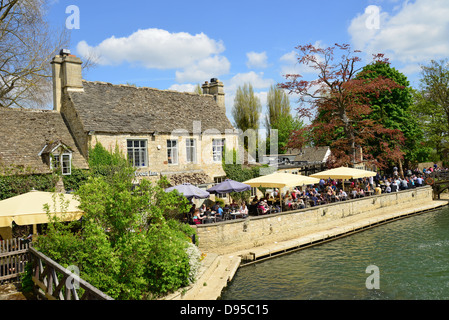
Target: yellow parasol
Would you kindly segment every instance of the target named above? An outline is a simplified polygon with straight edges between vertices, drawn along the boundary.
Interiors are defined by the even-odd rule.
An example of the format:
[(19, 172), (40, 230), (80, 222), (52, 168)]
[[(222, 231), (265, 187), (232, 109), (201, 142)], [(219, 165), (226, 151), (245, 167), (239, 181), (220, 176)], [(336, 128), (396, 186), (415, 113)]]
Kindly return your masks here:
[(49, 212), (51, 216), (56, 215), (60, 219), (64, 221), (71, 221), (80, 219), (84, 213), (78, 208), (79, 203), (72, 195), (59, 193), (36, 191), (32, 191), (30, 192), (0, 201), (0, 227), (11, 227), (13, 221), (18, 225), (32, 225), (50, 222), (49, 221), (47, 212), (43, 206), (48, 203)]
[(321, 179), (329, 179), (327, 178), (345, 180), (376, 176), (376, 172), (358, 169), (345, 167), (338, 167), (340, 168), (335, 168), (324, 171), (314, 174), (309, 176)]
[(277, 172), (271, 174), (262, 176), (248, 180), (242, 183), (250, 185), (253, 187), (281, 188), (308, 185), (319, 183), (319, 179), (311, 177), (296, 174)]
[[(258, 187), (277, 188), (281, 189), (285, 187), (291, 187), (308, 185), (315, 184), (319, 183), (319, 179), (311, 177), (295, 174), (278, 172), (274, 172), (274, 173), (267, 175), (262, 176), (248, 180), (242, 183), (248, 184), (253, 187)], [(282, 207), (282, 192), (280, 192), (280, 197), (281, 209)]]

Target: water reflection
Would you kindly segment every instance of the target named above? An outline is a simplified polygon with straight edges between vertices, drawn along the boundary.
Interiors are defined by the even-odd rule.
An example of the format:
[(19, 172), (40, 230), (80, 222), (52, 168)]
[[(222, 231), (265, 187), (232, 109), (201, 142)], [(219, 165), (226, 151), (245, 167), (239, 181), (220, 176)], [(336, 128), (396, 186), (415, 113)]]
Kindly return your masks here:
[[(222, 299), (251, 300), (265, 299), (274, 300), (326, 300), (331, 299), (362, 300), (443, 299), (449, 299), (449, 208), (404, 219), (381, 226), (344, 238), (239, 269), (230, 285), (223, 292)], [(365, 281), (371, 274), (366, 272), (366, 268), (370, 265), (378, 266), (380, 273), (380, 289), (366, 289)]]

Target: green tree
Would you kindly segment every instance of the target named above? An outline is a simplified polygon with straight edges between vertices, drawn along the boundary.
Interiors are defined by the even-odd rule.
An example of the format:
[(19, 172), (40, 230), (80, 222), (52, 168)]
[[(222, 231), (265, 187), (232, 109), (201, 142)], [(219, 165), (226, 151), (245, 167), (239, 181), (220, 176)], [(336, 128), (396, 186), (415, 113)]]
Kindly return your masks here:
[(253, 129), (255, 130), (259, 129), (259, 120), (262, 107), (261, 106), (260, 100), (255, 94), (252, 85), (248, 83), (243, 84), (245, 85), (237, 87), (236, 95), (234, 101), (234, 105), (232, 111), (232, 115), (234, 119), (235, 125), (236, 128), (240, 129), (244, 132), (249, 129)]
[(194, 229), (170, 218), (174, 211), (185, 213), (190, 209), (187, 199), (175, 191), (168, 193), (163, 190), (167, 182), (164, 177), (156, 184), (143, 179), (138, 186), (133, 184), (133, 175), (129, 165), (125, 158), (117, 159), (117, 154), (103, 155), (103, 149), (99, 147), (90, 160), (100, 166), (108, 162), (121, 163), (105, 174), (91, 175), (85, 184), (81, 185), (76, 194), (80, 202), (80, 207), (84, 212), (81, 225), (77, 222), (67, 224), (56, 221), (50, 225), (46, 233), (38, 237), (35, 247), (65, 267), (75, 265), (79, 267), (81, 277), (115, 299), (134, 300), (155, 298), (187, 285), (194, 279), (191, 268), (191, 237), (194, 233)]
[(203, 93), (203, 92), (202, 88), (200, 84), (197, 84), (195, 87), (193, 92), (197, 94), (202, 95)]
[(291, 109), (289, 97), (287, 93), (282, 89), (274, 85), (272, 85), (269, 90), (267, 97), (267, 106), (268, 112), (267, 116), (265, 120), (265, 127), (269, 130), (273, 128), (273, 124), (278, 124), (279, 118), (284, 117), (290, 115)]
[(303, 127), (303, 123), (298, 117), (292, 117), (289, 97), (285, 90), (273, 85), (271, 86), (267, 96), (267, 105), (268, 113), (265, 119), (265, 126), (267, 130), (266, 147), (269, 151), (271, 140), (271, 135), (270, 130), (276, 130), (278, 143), (278, 152), (283, 154), (286, 150), (286, 146), (289, 141), (290, 136), (293, 131), (297, 131)]
[(404, 139), (404, 144), (401, 150), (405, 153), (404, 160), (408, 164), (426, 161), (430, 150), (423, 145), (423, 133), (420, 126), (410, 110), (413, 104), (413, 91), (406, 76), (398, 71), (389, 64), (385, 63), (377, 62), (365, 66), (357, 76), (357, 79), (367, 79), (384, 78), (389, 79), (401, 86), (388, 91), (386, 90), (377, 94), (370, 95), (370, 103), (371, 111), (367, 117), (381, 124), (386, 128), (399, 130), (403, 133)]
[[(415, 98), (416, 102), (413, 109), (414, 114), (419, 120), (420, 126), (423, 128), (426, 140), (435, 150), (435, 156), (433, 160), (447, 160), (447, 155), (449, 148), (447, 139), (449, 132), (449, 59), (437, 61), (433, 60), (426, 66), (422, 66), (420, 84), (420, 88), (416, 91)], [(442, 156), (446, 153), (446, 157)]]

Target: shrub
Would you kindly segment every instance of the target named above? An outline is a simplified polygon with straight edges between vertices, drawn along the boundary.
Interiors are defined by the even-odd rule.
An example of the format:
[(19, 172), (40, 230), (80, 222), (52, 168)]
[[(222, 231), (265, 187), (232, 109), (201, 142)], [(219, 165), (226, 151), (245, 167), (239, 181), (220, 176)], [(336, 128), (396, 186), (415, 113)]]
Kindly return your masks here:
[(116, 299), (151, 299), (166, 294), (190, 283), (195, 273), (190, 267), (198, 262), (190, 259), (198, 259), (198, 255), (189, 255), (188, 250), (190, 239), (195, 232), (192, 227), (169, 218), (175, 210), (183, 215), (190, 208), (187, 199), (174, 192), (166, 193), (162, 187), (166, 182), (163, 178), (158, 184), (144, 180), (136, 187), (132, 182), (131, 167), (122, 162), (121, 166), (116, 167), (106, 175), (90, 176), (76, 193), (80, 202), (80, 208), (85, 212), (81, 226), (53, 221), (49, 226), (47, 234), (39, 237), (35, 247), (63, 266), (74, 265), (78, 266), (81, 277), (102, 291)]

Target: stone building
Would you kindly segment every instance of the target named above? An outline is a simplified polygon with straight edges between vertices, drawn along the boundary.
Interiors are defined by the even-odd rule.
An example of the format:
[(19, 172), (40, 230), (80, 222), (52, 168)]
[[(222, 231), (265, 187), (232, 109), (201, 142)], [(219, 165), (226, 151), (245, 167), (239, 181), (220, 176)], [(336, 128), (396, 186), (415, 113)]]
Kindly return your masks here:
[(39, 110), (4, 108), (0, 108), (0, 175), (46, 174), (50, 174), (56, 169), (60, 169), (63, 175), (70, 174), (72, 167), (83, 169), (87, 169), (88, 167), (86, 160), (78, 149), (75, 142), (59, 112), (48, 110)]
[(173, 185), (185, 182), (196, 184), (219, 182), (225, 177), (221, 162), (224, 146), (230, 150), (237, 148), (237, 134), (226, 115), (224, 100), (223, 84), (215, 78), (203, 85), (203, 95), (198, 94), (138, 87), (130, 85), (115, 85), (111, 83), (84, 81), (81, 74), (81, 60), (72, 55), (62, 52), (52, 60), (54, 101), (54, 110), (61, 113), (71, 132), (82, 155), (87, 158), (89, 148), (100, 142), (105, 148), (113, 150), (117, 147), (126, 155), (136, 168), (136, 179), (158, 179), (162, 175), (167, 176)]

